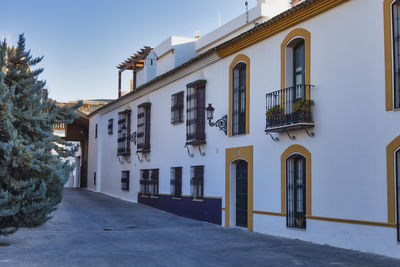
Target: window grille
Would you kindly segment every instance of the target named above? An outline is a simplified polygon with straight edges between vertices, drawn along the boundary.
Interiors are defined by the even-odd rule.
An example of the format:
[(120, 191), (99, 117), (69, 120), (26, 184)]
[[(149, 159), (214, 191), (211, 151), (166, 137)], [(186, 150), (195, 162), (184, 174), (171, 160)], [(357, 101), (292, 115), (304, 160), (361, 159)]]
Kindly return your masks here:
[(192, 166), (191, 169), (191, 194), (194, 200), (195, 199), (202, 199), (204, 195), (204, 166)]
[(95, 139), (97, 139), (98, 135), (98, 124), (95, 124)]
[(205, 142), (205, 86), (206, 80), (201, 80), (187, 85), (187, 142)]
[(108, 134), (111, 135), (113, 134), (113, 119), (109, 119), (108, 122)]
[(142, 195), (151, 196), (158, 196), (159, 194), (159, 169), (146, 169), (141, 171), (140, 188), (140, 192)]
[(174, 124), (183, 122), (183, 103), (184, 93), (183, 91), (172, 95), (171, 98), (171, 124)]
[(150, 195), (149, 186), (149, 170), (141, 170), (140, 188), (140, 191), (142, 195)]
[(93, 186), (94, 184), (95, 186), (97, 181), (96, 180), (97, 176), (96, 178), (96, 172), (94, 172)]
[(121, 174), (121, 190), (128, 191), (129, 191), (129, 171), (122, 171)]
[(393, 48), (393, 68), (394, 68), (393, 72), (394, 78), (393, 76), (394, 88), (394, 104), (395, 108), (400, 108), (400, 1), (394, 1), (392, 5), (392, 14)]
[(176, 198), (181, 198), (182, 192), (182, 167), (174, 167), (172, 168), (171, 169), (171, 178), (170, 182), (171, 188), (171, 196), (175, 197)]
[(232, 74), (233, 79), (232, 94), (233, 99), (232, 100), (232, 134), (235, 135), (245, 134), (246, 129), (246, 64), (242, 62), (236, 65), (233, 70), (233, 76)]
[(118, 116), (118, 154), (130, 154), (130, 144), (129, 137), (131, 133), (131, 124), (130, 120), (131, 116), (131, 112), (130, 110), (126, 110), (124, 111), (119, 113)]
[(302, 156), (297, 154), (293, 155), (286, 160), (286, 189), (287, 221), (287, 227), (303, 229), (307, 228), (306, 227), (306, 216), (305, 218), (306, 210), (306, 159)]
[(150, 150), (150, 129), (151, 107), (151, 103), (144, 103), (138, 106), (137, 136), (137, 150), (140, 152), (149, 152)]

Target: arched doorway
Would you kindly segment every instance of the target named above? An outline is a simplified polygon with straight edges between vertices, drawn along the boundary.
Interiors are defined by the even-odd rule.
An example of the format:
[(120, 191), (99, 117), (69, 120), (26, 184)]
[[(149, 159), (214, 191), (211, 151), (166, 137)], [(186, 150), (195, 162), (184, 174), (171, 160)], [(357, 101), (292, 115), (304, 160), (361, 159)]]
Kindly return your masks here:
[(225, 208), (223, 209), (225, 213), (225, 226), (232, 226), (247, 227), (248, 231), (253, 231), (253, 146), (246, 146), (244, 147), (226, 148), (226, 169), (225, 192)]

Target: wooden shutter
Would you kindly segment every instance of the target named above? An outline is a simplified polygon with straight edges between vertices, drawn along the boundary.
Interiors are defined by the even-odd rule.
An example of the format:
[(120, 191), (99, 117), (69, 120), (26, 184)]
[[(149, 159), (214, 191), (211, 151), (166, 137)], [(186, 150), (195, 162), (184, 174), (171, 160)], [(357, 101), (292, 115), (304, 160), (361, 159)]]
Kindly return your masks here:
[(150, 135), (151, 117), (151, 107), (149, 104), (145, 109), (145, 135), (144, 150), (150, 150)]
[(196, 139), (199, 140), (204, 141), (205, 139), (205, 84), (203, 83), (199, 85), (197, 89), (197, 118)]
[(187, 85), (187, 132), (187, 141), (192, 141), (204, 143), (205, 139), (205, 88), (206, 80), (200, 80)]

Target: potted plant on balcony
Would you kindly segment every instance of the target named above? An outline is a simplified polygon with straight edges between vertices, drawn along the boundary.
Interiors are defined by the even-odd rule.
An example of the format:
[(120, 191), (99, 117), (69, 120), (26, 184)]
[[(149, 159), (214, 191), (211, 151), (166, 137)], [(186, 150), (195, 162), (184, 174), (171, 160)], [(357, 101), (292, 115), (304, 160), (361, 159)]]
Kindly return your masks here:
[(278, 122), (279, 122), (280, 119), (282, 114), (282, 109), (280, 105), (274, 105), (274, 106), (267, 110), (266, 115), (267, 122), (269, 126), (272, 126)]
[(302, 98), (304, 99), (299, 99), (294, 102), (293, 107), (293, 114), (297, 117), (300, 122), (309, 121), (311, 121), (311, 106), (314, 105), (314, 101), (310, 99), (306, 99)]

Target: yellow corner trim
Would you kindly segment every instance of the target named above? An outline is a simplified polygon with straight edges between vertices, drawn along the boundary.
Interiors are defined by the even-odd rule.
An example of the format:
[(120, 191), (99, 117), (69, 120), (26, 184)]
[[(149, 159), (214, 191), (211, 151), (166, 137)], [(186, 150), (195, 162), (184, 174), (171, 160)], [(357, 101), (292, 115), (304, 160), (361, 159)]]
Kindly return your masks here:
[(233, 103), (232, 95), (233, 85), (233, 77), (232, 73), (233, 69), (237, 63), (242, 62), (246, 63), (246, 134), (249, 134), (250, 104), (250, 58), (243, 54), (239, 54), (234, 58), (229, 67), (229, 94), (228, 92), (229, 98), (229, 115), (228, 132), (228, 136), (231, 137), (232, 135), (232, 125), (233, 125), (232, 121), (233, 115), (232, 117)]
[(225, 181), (225, 226), (228, 227), (230, 226), (230, 169), (232, 161), (238, 159), (242, 159), (247, 161), (248, 165), (248, 230), (253, 232), (253, 146), (246, 146), (244, 147), (240, 147), (230, 148), (226, 149), (225, 154), (226, 159), (225, 174), (226, 174)]
[(300, 145), (296, 144), (289, 147), (285, 150), (281, 156), (281, 213), (286, 215), (286, 160), (291, 154), (296, 153), (303, 155), (306, 159), (306, 216), (312, 216), (312, 186), (311, 174), (312, 170), (311, 165), (311, 153), (304, 147)]
[(392, 40), (391, 7), (394, 0), (384, 0), (383, 3), (384, 28), (384, 44), (385, 52), (384, 50), (385, 60), (385, 93), (386, 111), (393, 110), (393, 78), (392, 69), (393, 71), (392, 64)]
[(391, 143), (390, 142), (386, 148), (387, 173), (387, 199), (388, 219), (388, 223), (391, 224), (395, 224), (396, 222), (396, 215), (395, 206), (396, 208), (395, 199), (395, 153), (400, 147), (400, 136), (398, 136)]
[(259, 30), (254, 30), (253, 33), (248, 34), (245, 38), (239, 39), (217, 50), (217, 53), (220, 58), (224, 58), (240, 51), (259, 42), (271, 37), (276, 34), (295, 26), (300, 23), (327, 11), (350, 0), (324, 0), (312, 4), (306, 8), (293, 14), (277, 20), (276, 22), (272, 22), (267, 26)]
[[(288, 33), (288, 34), (285, 38), (281, 44), (281, 89), (287, 88), (286, 83), (286, 48), (290, 41), (297, 37), (301, 38), (305, 40), (305, 83), (309, 85), (311, 84), (311, 36), (310, 32), (305, 29), (301, 28), (297, 28)], [(308, 91), (307, 89), (307, 93), (309, 93)]]

